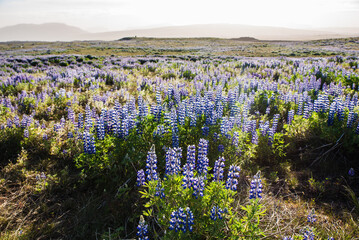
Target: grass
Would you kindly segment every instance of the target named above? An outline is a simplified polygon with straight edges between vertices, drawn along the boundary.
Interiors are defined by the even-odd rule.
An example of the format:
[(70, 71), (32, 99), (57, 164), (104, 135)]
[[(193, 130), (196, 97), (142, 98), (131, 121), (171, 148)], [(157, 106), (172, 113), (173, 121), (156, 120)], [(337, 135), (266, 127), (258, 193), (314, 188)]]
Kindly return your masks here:
[[(358, 41), (358, 38), (338, 39), (315, 41), (255, 41), (253, 42), (239, 41), (232, 39), (202, 38), (170, 38), (166, 39), (162, 38), (133, 38), (126, 41), (98, 41), (62, 42), (16, 42), (0, 43), (0, 51), (4, 54), (9, 53), (13, 54), (30, 55), (71, 54), (103, 56), (152, 56), (159, 55), (163, 56), (174, 55), (197, 55), (204, 56), (208, 54), (214, 56), (234, 56), (257, 57), (278, 57), (282, 56), (293, 57), (307, 57), (330, 56), (344, 54), (350, 50), (358, 50), (358, 45), (352, 42)], [(341, 50), (345, 47), (345, 51)]]

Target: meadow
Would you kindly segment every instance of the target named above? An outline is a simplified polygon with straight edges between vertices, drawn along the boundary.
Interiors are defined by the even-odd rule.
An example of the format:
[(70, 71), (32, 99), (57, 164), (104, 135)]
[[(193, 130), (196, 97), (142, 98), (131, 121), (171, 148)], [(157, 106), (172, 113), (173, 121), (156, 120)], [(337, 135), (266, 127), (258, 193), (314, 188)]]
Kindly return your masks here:
[(298, 42), (282, 42), (233, 39), (157, 39), (132, 37), (110, 42), (0, 42), (0, 239), (297, 239), (359, 239), (359, 147), (359, 38)]

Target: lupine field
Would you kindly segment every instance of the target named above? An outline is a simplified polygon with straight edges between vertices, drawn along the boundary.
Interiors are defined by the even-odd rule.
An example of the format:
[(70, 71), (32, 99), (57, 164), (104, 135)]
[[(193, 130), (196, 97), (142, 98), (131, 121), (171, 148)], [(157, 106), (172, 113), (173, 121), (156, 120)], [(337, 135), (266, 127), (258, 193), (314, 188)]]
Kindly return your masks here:
[[(130, 39), (127, 43), (103, 43), (103, 56), (100, 42), (94, 47), (84, 47), (95, 43), (55, 43), (62, 46), (60, 50), (49, 43), (41, 47), (41, 43), (16, 43), (0, 44), (3, 51), (0, 55), (0, 239), (310, 239), (359, 239), (359, 95), (359, 39), (334, 40), (294, 43), (231, 43), (224, 47), (225, 43), (202, 39), (180, 47), (181, 40), (169, 40), (166, 49), (158, 50), (153, 44), (154, 40)], [(126, 54), (112, 51), (119, 44)], [(142, 46), (136, 47), (135, 41), (142, 41)]]

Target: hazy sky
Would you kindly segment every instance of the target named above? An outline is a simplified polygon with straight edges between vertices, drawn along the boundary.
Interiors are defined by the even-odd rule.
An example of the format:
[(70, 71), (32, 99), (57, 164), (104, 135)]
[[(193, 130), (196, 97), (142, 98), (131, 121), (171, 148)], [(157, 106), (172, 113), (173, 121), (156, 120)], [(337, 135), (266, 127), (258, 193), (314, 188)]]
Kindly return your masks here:
[(279, 26), (296, 28), (327, 27), (359, 27), (359, 0), (230, 0), (104, 0), (0, 0), (0, 27), (22, 23), (35, 23), (58, 22), (76, 26), (92, 31), (120, 30), (136, 28), (176, 25), (215, 23), (224, 23), (258, 25), (265, 26)]

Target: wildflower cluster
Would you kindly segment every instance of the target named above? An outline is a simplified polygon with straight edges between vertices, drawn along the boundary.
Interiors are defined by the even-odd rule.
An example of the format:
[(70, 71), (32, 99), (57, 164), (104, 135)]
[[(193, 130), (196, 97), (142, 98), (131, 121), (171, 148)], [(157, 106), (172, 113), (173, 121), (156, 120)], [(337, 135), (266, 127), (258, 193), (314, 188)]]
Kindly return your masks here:
[(185, 210), (181, 207), (177, 209), (179, 210), (174, 210), (171, 214), (170, 224), (169, 229), (171, 230), (175, 230), (176, 232), (181, 231), (186, 232), (187, 230), (191, 232), (193, 231), (194, 217), (192, 212), (188, 206)]

